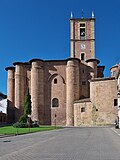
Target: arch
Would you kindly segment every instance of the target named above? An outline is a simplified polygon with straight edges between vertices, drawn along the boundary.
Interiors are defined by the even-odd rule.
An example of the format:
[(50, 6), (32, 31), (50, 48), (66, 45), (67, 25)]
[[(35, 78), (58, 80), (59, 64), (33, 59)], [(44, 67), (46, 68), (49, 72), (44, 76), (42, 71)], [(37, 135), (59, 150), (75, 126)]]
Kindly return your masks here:
[(65, 81), (64, 78), (60, 75), (56, 73), (52, 75), (48, 78), (49, 83), (50, 81), (51, 83), (53, 79), (58, 76), (61, 77), (62, 80), (65, 85)]

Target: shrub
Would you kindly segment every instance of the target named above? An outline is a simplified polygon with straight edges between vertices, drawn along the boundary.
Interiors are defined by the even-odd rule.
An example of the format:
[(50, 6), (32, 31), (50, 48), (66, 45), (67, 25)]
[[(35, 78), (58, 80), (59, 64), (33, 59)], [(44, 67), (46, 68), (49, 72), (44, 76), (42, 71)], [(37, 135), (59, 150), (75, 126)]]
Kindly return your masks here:
[(12, 125), (14, 126), (12, 127), (17, 128), (27, 128), (28, 126), (28, 124), (26, 123), (20, 123), (18, 122)]
[[(12, 127), (17, 128), (28, 128), (28, 123), (24, 123), (18, 122), (12, 125), (14, 126)], [(38, 121), (34, 121), (33, 123), (30, 123), (30, 128), (40, 127), (39, 126)]]

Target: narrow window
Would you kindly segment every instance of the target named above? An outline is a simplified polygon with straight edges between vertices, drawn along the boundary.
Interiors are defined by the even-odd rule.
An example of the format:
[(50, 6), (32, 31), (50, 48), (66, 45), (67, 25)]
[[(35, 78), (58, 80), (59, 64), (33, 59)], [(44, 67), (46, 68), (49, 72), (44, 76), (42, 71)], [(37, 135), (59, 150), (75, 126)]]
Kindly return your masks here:
[(85, 112), (85, 107), (82, 107), (81, 110), (81, 112)]
[(55, 78), (54, 80), (54, 84), (57, 84), (57, 79)]
[(53, 98), (52, 101), (52, 107), (59, 107), (59, 100), (57, 98)]
[(117, 106), (118, 104), (118, 103), (117, 99), (114, 99), (114, 106)]
[(80, 28), (80, 38), (83, 39), (85, 38), (85, 28)]
[(85, 54), (83, 53), (81, 53), (81, 60), (84, 60), (85, 58)]

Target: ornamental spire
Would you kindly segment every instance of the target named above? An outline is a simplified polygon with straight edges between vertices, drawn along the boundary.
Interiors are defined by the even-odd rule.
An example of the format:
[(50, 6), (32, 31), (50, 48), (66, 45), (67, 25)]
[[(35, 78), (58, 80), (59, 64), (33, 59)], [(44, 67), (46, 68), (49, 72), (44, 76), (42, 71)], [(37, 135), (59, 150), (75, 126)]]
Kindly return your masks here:
[(94, 12), (92, 10), (92, 18), (94, 18)]
[(84, 16), (84, 12), (82, 8), (82, 19)]
[(73, 13), (71, 11), (71, 18), (73, 18)]

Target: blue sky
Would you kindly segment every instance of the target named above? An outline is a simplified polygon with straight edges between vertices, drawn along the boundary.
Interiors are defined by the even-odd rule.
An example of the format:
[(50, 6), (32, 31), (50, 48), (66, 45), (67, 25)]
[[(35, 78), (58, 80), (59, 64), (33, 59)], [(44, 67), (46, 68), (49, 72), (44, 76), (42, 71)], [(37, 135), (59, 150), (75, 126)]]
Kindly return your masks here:
[(13, 62), (20, 61), (24, 62), (29, 60), (33, 58), (40, 58), (45, 60), (56, 59), (65, 59), (69, 57), (70, 53), (70, 48), (69, 37), (70, 39), (69, 30), (69, 26), (70, 12), (72, 11), (75, 18), (81, 18), (81, 14), (82, 8), (84, 11), (84, 17), (91, 17), (91, 12), (94, 11), (96, 19), (96, 57), (101, 61), (101, 65), (106, 65), (105, 76), (110, 76), (109, 68), (113, 65), (120, 61), (120, 0), (57, 0), (0, 0), (0, 58), (0, 91), (6, 94), (7, 92), (7, 72), (5, 71), (5, 67), (12, 66)]

